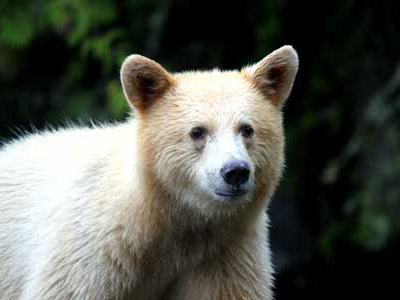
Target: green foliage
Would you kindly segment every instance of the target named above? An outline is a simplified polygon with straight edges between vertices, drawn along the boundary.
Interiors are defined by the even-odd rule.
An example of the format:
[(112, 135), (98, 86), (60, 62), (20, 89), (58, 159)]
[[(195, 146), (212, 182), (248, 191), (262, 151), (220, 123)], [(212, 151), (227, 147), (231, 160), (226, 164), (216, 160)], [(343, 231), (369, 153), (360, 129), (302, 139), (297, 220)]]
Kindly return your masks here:
[(67, 31), (67, 41), (72, 45), (76, 45), (84, 40), (99, 28), (112, 24), (116, 19), (117, 15), (116, 10), (115, 1), (107, 1), (109, 0), (97, 1), (73, 0), (71, 1), (49, 1), (49, 3), (45, 10), (45, 14), (52, 26), (60, 31)]
[[(129, 43), (127, 43), (127, 30), (119, 27), (120, 19), (120, 12), (116, 2), (108, 0), (96, 1), (81, 0), (59, 1), (28, 1), (17, 4), (9, 2), (2, 9), (7, 12), (0, 20), (0, 74), (3, 80), (7, 80), (12, 76), (20, 79), (24, 77), (25, 68), (24, 61), (29, 57), (32, 47), (40, 47), (49, 54), (55, 57), (60, 53), (53, 53), (54, 45), (41, 45), (41, 40), (47, 38), (50, 43), (63, 43), (61, 56), (70, 53), (68, 57), (62, 56), (55, 63), (60, 64), (63, 69), (52, 82), (52, 93), (63, 93), (62, 97), (54, 97), (46, 100), (58, 107), (60, 114), (69, 114), (72, 118), (77, 117), (83, 118), (95, 110), (100, 118), (105, 117), (110, 114), (114, 117), (121, 118), (124, 114), (125, 105), (120, 93), (115, 92), (119, 87), (116, 78), (121, 61), (129, 54)], [(13, 91), (11, 86), (10, 91), (23, 104), (24, 92)], [(97, 90), (96, 82), (91, 82), (93, 78), (100, 79), (103, 91)], [(49, 113), (48, 119), (52, 120), (57, 118), (58, 113)], [(9, 69), (12, 64), (14, 74), (10, 74)], [(15, 56), (16, 48), (20, 52)]]
[(23, 48), (29, 46), (35, 34), (34, 28), (31, 23), (32, 21), (29, 14), (28, 14), (23, 10), (15, 10), (6, 15), (0, 19), (0, 42), (10, 46), (14, 48)]
[(121, 116), (126, 112), (128, 111), (128, 106), (122, 91), (119, 81), (115, 80), (108, 82), (107, 89), (107, 100), (108, 98), (107, 104), (108, 110), (112, 117), (117, 118)]

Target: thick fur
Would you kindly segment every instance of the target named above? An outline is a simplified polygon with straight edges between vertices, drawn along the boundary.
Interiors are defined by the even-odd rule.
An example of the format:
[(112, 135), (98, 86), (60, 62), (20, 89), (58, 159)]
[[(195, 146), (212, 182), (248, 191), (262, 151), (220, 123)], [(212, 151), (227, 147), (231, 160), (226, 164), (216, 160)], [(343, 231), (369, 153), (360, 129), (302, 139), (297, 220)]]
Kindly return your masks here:
[[(123, 124), (89, 128), (72, 128), (33, 134), (7, 144), (0, 151), (0, 300), (19, 300), (82, 299), (86, 300), (119, 299), (178, 299), (250, 300), (271, 299), (272, 270), (267, 235), (268, 220), (265, 208), (280, 179), (284, 162), (284, 143), (281, 108), (290, 92), (297, 69), (297, 56), (293, 48), (286, 46), (274, 52), (258, 64), (239, 71), (223, 72), (219, 71), (170, 74), (155, 62), (137, 55), (128, 57), (120, 72), (126, 98), (136, 111), (136, 117)], [(225, 184), (219, 177), (220, 164), (227, 156), (241, 156), (249, 162), (251, 172), (246, 195), (230, 199), (213, 194), (214, 186)], [(189, 130), (200, 125), (207, 126), (208, 136), (202, 141), (192, 141)], [(252, 124), (255, 136), (245, 139), (238, 130), (242, 122)]]

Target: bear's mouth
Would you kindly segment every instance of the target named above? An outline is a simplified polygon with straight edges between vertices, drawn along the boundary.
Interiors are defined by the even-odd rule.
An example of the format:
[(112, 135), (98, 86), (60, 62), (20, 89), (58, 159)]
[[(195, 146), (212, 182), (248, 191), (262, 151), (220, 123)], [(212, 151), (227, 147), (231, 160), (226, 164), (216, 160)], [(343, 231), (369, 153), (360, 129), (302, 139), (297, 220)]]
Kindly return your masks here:
[(216, 195), (229, 198), (234, 197), (238, 197), (243, 195), (247, 193), (247, 189), (236, 187), (235, 188), (228, 190), (223, 190), (217, 189), (215, 190), (215, 194), (218, 194)]

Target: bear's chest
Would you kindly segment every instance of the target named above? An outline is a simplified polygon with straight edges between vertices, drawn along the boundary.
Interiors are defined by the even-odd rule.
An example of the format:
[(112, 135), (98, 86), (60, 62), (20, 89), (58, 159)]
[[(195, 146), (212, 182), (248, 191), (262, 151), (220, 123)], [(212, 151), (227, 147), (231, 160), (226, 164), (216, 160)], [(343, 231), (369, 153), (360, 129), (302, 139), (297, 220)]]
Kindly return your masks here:
[(136, 266), (138, 277), (133, 283), (131, 289), (127, 290), (125, 299), (152, 299), (162, 299), (164, 295), (176, 281), (202, 264), (206, 264), (216, 259), (220, 251), (220, 244), (218, 239), (215, 235), (207, 231), (188, 230), (183, 232), (178, 232), (168, 237), (163, 237), (149, 247), (142, 257), (140, 264)]

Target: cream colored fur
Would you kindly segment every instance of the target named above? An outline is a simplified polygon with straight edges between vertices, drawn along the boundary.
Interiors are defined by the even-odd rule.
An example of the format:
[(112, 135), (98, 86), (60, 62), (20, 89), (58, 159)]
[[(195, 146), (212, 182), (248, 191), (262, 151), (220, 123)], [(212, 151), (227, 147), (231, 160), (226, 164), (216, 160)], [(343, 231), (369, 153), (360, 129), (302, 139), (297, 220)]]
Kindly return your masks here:
[[(125, 299), (140, 300), (149, 299), (250, 300), (271, 299), (272, 269), (268, 243), (266, 206), (281, 176), (284, 160), (284, 144), (281, 107), (288, 96), (297, 70), (297, 56), (293, 48), (286, 46), (274, 52), (258, 64), (239, 71), (223, 72), (219, 71), (170, 74), (155, 62), (138, 55), (128, 57), (121, 70), (121, 79), (126, 97), (136, 112), (136, 117), (123, 124), (89, 128), (71, 128), (27, 135), (0, 148), (0, 300), (20, 300), (81, 299), (86, 300)], [(251, 171), (247, 194), (236, 199), (225, 199), (214, 194), (213, 187), (224, 184), (218, 175), (221, 162), (232, 156), (248, 159)], [(201, 125), (207, 127), (207, 137), (201, 141), (194, 141), (189, 137), (191, 128)], [(252, 124), (255, 136), (245, 139), (238, 132), (241, 123)]]

